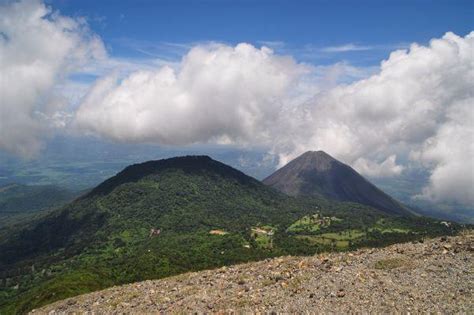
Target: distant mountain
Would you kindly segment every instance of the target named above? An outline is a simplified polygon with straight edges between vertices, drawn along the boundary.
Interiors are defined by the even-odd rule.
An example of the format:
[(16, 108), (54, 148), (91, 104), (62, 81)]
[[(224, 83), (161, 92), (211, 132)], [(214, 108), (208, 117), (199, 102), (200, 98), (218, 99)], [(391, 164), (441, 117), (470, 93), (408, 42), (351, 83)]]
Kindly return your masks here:
[(424, 218), (393, 217), (369, 207), (353, 203), (344, 203), (323, 199), (288, 196), (231, 167), (205, 156), (186, 156), (131, 165), (80, 198), (31, 222), (0, 231), (0, 314), (19, 314), (56, 300), (120, 284), (143, 280), (160, 278), (181, 273), (277, 256), (311, 254), (323, 251), (354, 249), (360, 246), (377, 246), (434, 235), (453, 233), (458, 227), (454, 225), (448, 227), (436, 221)]
[(379, 189), (359, 174), (349, 166), (335, 159), (323, 151), (308, 151), (290, 162), (286, 165), (262, 181), (267, 185), (275, 188), (291, 196), (298, 196), (303, 195), (318, 196), (340, 201), (355, 202), (373, 207), (391, 215), (410, 215), (411, 213), (406, 207)]

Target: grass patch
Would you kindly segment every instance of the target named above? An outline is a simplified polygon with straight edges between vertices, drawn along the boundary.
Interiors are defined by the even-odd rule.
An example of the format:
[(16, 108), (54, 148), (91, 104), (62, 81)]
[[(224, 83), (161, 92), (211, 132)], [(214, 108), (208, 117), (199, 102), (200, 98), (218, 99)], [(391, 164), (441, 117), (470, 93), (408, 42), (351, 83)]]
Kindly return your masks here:
[(251, 230), (251, 235), (255, 241), (258, 247), (264, 249), (272, 249), (273, 247), (273, 238), (275, 231), (275, 230), (272, 226), (266, 225), (265, 226), (253, 227)]
[(389, 220), (387, 219), (379, 219), (373, 227), (369, 229), (370, 232), (377, 231), (383, 234), (392, 233), (408, 234), (408, 233), (412, 232), (412, 230), (405, 227), (402, 227), (395, 224)]
[(360, 238), (364, 236), (366, 234), (362, 231), (358, 230), (354, 230), (349, 230), (343, 231), (336, 233), (325, 233), (320, 235), (320, 237), (329, 239), (342, 240), (352, 240)]
[(318, 235), (298, 235), (294, 237), (301, 240), (307, 241), (313, 245), (319, 245), (330, 246), (335, 248), (342, 249), (348, 248), (351, 244), (351, 242), (359, 239), (365, 236), (365, 233), (359, 230), (348, 230), (335, 233), (326, 233)]
[(341, 249), (347, 248), (349, 245), (349, 241), (345, 240), (338, 240), (320, 237), (321, 236), (301, 235), (296, 235), (295, 238), (306, 241), (313, 245), (317, 245), (332, 246)]
[(307, 233), (314, 233), (319, 231), (323, 228), (326, 228), (330, 226), (332, 222), (339, 222), (343, 220), (336, 217), (325, 217), (318, 214), (314, 214), (312, 215), (308, 215), (301, 218), (288, 227), (287, 232), (296, 233), (306, 232)]

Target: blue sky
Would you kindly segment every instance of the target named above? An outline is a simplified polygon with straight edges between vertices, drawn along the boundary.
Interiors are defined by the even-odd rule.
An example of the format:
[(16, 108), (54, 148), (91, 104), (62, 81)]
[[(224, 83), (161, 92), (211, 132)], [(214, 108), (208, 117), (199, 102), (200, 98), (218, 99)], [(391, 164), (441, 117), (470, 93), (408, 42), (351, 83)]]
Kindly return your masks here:
[(377, 64), (396, 48), (405, 47), (414, 41), (425, 45), (430, 39), (440, 37), (449, 30), (463, 37), (473, 29), (474, 2), (457, 0), (443, 1), (241, 1), (175, 1), (162, 1), (140, 0), (135, 1), (51, 0), (51, 5), (67, 16), (86, 16), (92, 29), (102, 37), (110, 54), (116, 57), (139, 58), (158, 57), (168, 59), (177, 59), (193, 44), (198, 42), (215, 41), (231, 44), (246, 42), (259, 46), (265, 44), (278, 52), (291, 54), (300, 61), (322, 64), (328, 64), (343, 60), (349, 61), (353, 65), (364, 66)]

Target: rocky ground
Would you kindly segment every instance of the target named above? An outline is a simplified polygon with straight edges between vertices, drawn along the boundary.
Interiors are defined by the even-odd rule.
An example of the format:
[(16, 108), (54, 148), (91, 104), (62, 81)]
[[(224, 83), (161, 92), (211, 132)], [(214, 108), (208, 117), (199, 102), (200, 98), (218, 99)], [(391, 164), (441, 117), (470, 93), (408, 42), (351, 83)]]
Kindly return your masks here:
[(113, 288), (64, 300), (33, 311), (34, 314), (92, 313), (99, 314), (134, 313), (138, 314), (162, 312), (168, 313), (185, 312), (229, 313), (234, 312), (321, 312), (325, 313), (370, 312), (380, 313), (397, 312), (474, 313), (474, 276), (473, 271), (474, 235), (471, 231), (460, 236), (427, 240), (422, 243), (411, 243), (399, 244), (379, 249), (363, 249), (348, 253), (336, 253), (305, 257), (285, 257), (206, 271), (185, 274), (161, 280), (142, 282)]

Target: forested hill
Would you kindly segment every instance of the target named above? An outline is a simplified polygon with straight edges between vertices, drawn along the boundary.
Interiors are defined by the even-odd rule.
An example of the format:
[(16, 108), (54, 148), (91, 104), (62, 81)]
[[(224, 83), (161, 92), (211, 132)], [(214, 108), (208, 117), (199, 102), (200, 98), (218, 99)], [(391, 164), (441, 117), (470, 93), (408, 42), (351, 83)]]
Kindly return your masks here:
[(205, 172), (214, 174), (222, 177), (231, 179), (247, 185), (259, 185), (260, 183), (255, 179), (227, 165), (212, 159), (208, 156), (185, 156), (146, 162), (129, 166), (119, 173), (99, 185), (89, 193), (86, 197), (97, 195), (103, 195), (109, 193), (115, 188), (122, 184), (135, 182), (147, 176), (158, 174), (167, 169), (178, 169), (187, 174), (202, 174)]

